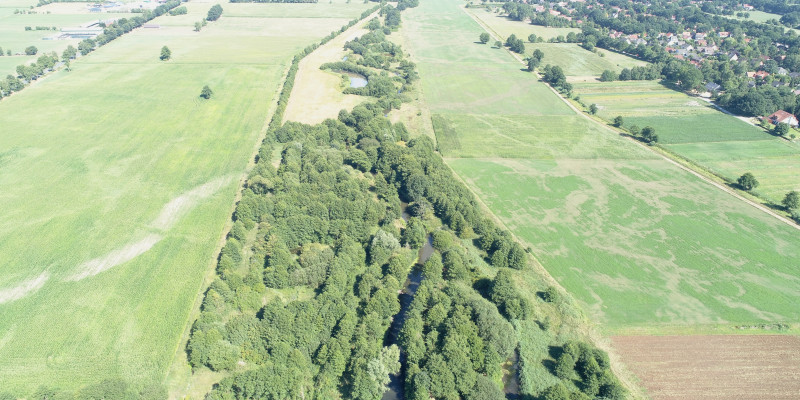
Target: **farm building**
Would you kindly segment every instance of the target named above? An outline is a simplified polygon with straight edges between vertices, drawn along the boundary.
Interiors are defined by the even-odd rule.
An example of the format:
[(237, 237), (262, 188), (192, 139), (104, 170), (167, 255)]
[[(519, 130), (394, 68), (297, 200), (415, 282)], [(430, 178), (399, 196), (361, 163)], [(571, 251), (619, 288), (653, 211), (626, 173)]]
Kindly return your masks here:
[(705, 85), (705, 87), (706, 89), (711, 92), (716, 92), (720, 90), (721, 89), (721, 85), (718, 84), (713, 82), (710, 82)]
[(782, 123), (786, 123), (791, 126), (798, 127), (798, 120), (796, 116), (785, 111), (780, 110), (767, 117), (770, 122), (775, 125)]

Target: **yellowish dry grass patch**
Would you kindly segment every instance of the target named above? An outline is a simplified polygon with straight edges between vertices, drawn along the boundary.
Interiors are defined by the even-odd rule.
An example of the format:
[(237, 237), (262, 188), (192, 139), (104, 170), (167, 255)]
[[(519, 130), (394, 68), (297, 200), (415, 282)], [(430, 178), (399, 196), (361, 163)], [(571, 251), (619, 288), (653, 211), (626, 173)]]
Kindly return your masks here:
[(365, 25), (374, 15), (355, 25), (313, 52), (301, 60), (293, 89), (284, 116), (284, 122), (292, 121), (310, 124), (317, 124), (329, 118), (336, 118), (340, 110), (345, 109), (350, 110), (367, 99), (363, 96), (343, 94), (342, 89), (342, 80), (341, 75), (319, 69), (324, 63), (340, 61), (348, 54), (343, 47), (346, 42), (368, 33)]

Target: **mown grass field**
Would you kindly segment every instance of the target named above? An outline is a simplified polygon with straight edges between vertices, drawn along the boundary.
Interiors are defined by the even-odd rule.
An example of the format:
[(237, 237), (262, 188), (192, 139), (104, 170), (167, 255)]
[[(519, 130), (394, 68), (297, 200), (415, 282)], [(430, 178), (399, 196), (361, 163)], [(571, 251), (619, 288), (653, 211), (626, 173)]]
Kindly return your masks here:
[[(188, 316), (230, 212), (237, 185), (266, 122), (269, 105), (294, 53), (340, 27), (370, 5), (339, 5), (350, 10), (335, 18), (320, 18), (337, 5), (319, 4), (325, 10), (309, 11), (310, 18), (224, 17), (195, 33), (192, 24), (204, 17), (212, 3), (186, 3), (190, 15), (155, 19), (162, 28), (137, 30), (74, 62), (72, 72), (60, 71), (0, 102), (0, 236), (0, 381), (3, 389), (25, 396), (42, 383), (69, 390), (107, 378), (122, 378), (135, 387), (163, 381), (188, 320)], [(224, 5), (240, 12), (274, 10), (276, 15), (299, 15), (292, 4)], [(202, 101), (197, 97), (205, 84), (215, 91), (212, 100)], [(160, 47), (167, 45), (172, 51), (171, 61), (159, 62)]]
[[(466, 11), (473, 15), (490, 27), (498, 35), (504, 39), (513, 34), (527, 41), (528, 35), (533, 34), (546, 40), (560, 36), (566, 36), (569, 32), (579, 33), (581, 29), (575, 28), (556, 28), (540, 26), (513, 20), (494, 12), (487, 11), (485, 8), (479, 8), (467, 8)], [(497, 8), (502, 7), (498, 3)], [(477, 35), (474, 40), (478, 40)], [(501, 8), (500, 13), (503, 13)]]
[[(488, 206), (521, 240), (528, 243), (547, 270), (580, 301), (591, 316), (608, 330), (621, 331), (639, 326), (717, 324), (759, 321), (797, 321), (800, 315), (795, 306), (800, 296), (800, 280), (793, 275), (794, 259), (800, 258), (800, 240), (797, 231), (661, 159), (645, 149), (579, 117), (530, 74), (513, 67), (513, 58), (507, 53), (472, 44), (482, 29), (458, 8), (458, 1), (444, 0), (424, 3), (408, 13), (409, 44), (419, 67), (440, 150), (448, 162)], [(537, 91), (536, 97), (505, 95), (511, 83), (515, 87), (531, 87), (525, 92)], [(446, 89), (458, 82), (485, 82), (481, 85), (462, 85), (459, 93)], [(689, 100), (665, 99), (665, 111)], [(470, 61), (487, 57), (478, 68)], [(641, 92), (659, 92), (650, 85)]]
[(655, 127), (660, 143), (683, 157), (693, 160), (714, 172), (734, 181), (745, 172), (753, 172), (761, 184), (756, 191), (778, 204), (787, 192), (800, 189), (800, 145), (772, 136), (760, 129), (719, 111), (700, 99), (693, 98), (652, 81), (639, 82), (587, 83), (575, 83), (575, 90), (585, 104), (596, 103), (599, 107), (599, 115), (609, 121), (619, 114), (624, 118), (625, 126), (636, 125), (641, 128), (645, 126)]

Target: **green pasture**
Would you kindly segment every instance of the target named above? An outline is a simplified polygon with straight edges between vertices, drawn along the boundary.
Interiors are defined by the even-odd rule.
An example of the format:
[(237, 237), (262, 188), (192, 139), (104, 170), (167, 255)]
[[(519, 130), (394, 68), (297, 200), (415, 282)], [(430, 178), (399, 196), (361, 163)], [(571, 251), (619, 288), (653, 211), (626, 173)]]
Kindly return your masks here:
[(433, 124), (440, 151), (445, 158), (496, 158), (549, 159), (568, 158), (591, 159), (640, 159), (655, 158), (654, 154), (637, 147), (625, 146), (625, 138), (600, 131), (596, 124), (578, 115), (564, 116), (547, 116), (488, 114), (435, 114), (433, 118)]
[(563, 28), (547, 27), (514, 20), (501, 15), (492, 11), (488, 11), (484, 8), (467, 8), (465, 10), (477, 18), (491, 29), (497, 35), (505, 39), (512, 34), (527, 41), (528, 35), (533, 34), (546, 40), (560, 36), (566, 37), (569, 32), (579, 33), (581, 29), (575, 28)]
[(561, 67), (566, 76), (595, 76), (599, 78), (603, 71), (608, 70), (618, 72), (625, 68), (630, 68), (647, 64), (645, 62), (634, 59), (621, 54), (603, 50), (598, 50), (603, 56), (585, 49), (574, 43), (538, 43), (534, 44), (526, 44), (526, 53), (531, 53), (538, 48), (545, 54), (540, 64), (543, 66), (548, 64)]
[(800, 258), (800, 241), (795, 230), (721, 191), (709, 187), (707, 183), (660, 160), (497, 160), (459, 159), (448, 162), (518, 237), (527, 242), (548, 271), (583, 304), (596, 321), (613, 330), (652, 324), (682, 325), (728, 323), (796, 321), (800, 316), (796, 305), (800, 296), (800, 278), (795, 276), (793, 260)]
[[(187, 4), (190, 10), (183, 26), (167, 15), (154, 21), (161, 29), (138, 29), (75, 61), (71, 72), (60, 71), (0, 102), (0, 281), (0, 380), (3, 390), (26, 396), (41, 383), (68, 390), (109, 378), (126, 380), (134, 387), (162, 383), (185, 328), (190, 311), (229, 215), (238, 183), (266, 121), (269, 105), (294, 54), (362, 12), (354, 6), (348, 18), (225, 18), (209, 24), (200, 32), (193, 32), (192, 24), (204, 17), (211, 4)], [(215, 93), (213, 99), (203, 102), (198, 96), (203, 85), (209, 85)], [(164, 44), (172, 50), (172, 59), (164, 63), (157, 58)], [(274, 5), (260, 4), (266, 10)]]
[(746, 172), (752, 172), (760, 182), (756, 192), (779, 204), (787, 193), (792, 190), (800, 191), (800, 148), (798, 144), (779, 139), (771, 138), (759, 141), (730, 141), (690, 143), (670, 145), (669, 149), (706, 167), (715, 173), (734, 179)]
[(611, 120), (618, 115), (622, 116), (626, 127), (633, 125), (654, 127), (661, 143), (681, 156), (694, 161), (714, 172), (734, 181), (745, 172), (753, 172), (762, 185), (756, 191), (778, 204), (787, 192), (800, 189), (800, 146), (772, 136), (762, 130), (717, 110), (701, 99), (691, 97), (652, 81), (633, 82), (593, 83), (577, 83), (573, 86), (584, 104), (598, 104), (600, 117)]
[[(476, 114), (555, 115), (569, 115), (573, 112), (564, 104), (552, 99), (557, 99), (544, 84), (538, 82), (533, 74), (522, 72), (523, 66), (503, 49), (494, 48), (488, 44), (475, 43), (482, 30), (477, 23), (462, 10), (447, 8), (446, 3), (438, 2), (422, 8), (430, 11), (424, 14), (416, 8), (407, 12), (414, 17), (404, 18), (404, 34), (413, 58), (418, 61), (418, 67), (427, 102), (432, 113)], [(444, 17), (448, 21), (440, 21)]]
[[(796, 259), (800, 259), (800, 238), (796, 230), (667, 162), (646, 149), (570, 111), (554, 93), (542, 90), (535, 96), (506, 96), (509, 81), (517, 83), (509, 87), (543, 87), (524, 71), (485, 66), (510, 64), (510, 54), (473, 43), (483, 29), (465, 16), (455, 0), (428, 1), (407, 12), (405, 21), (410, 49), (419, 66), (427, 102), (434, 114), (433, 121), (439, 148), (448, 163), (517, 237), (528, 244), (546, 269), (582, 304), (587, 312), (610, 331), (622, 331), (640, 326), (716, 324), (797, 321), (800, 313), (795, 305), (800, 301), (800, 279), (795, 276)], [(609, 84), (575, 84), (575, 90), (586, 104), (599, 103), (602, 116), (649, 117), (673, 117), (673, 128), (663, 127), (656, 132), (666, 140), (685, 138), (683, 117), (723, 115), (695, 100), (652, 82), (625, 82)], [(727, 118), (725, 130), (743, 146), (762, 143), (751, 135), (766, 135), (733, 118)], [(456, 82), (477, 82), (461, 86), (459, 91), (445, 89)], [(473, 65), (478, 58), (487, 60)]]

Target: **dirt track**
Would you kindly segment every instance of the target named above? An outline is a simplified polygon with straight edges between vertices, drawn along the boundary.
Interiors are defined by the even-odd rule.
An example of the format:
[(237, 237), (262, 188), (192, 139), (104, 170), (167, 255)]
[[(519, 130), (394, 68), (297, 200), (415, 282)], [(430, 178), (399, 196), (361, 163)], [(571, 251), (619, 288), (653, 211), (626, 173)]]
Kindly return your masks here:
[(611, 337), (617, 353), (621, 355), (623, 360), (640, 379), (653, 400), (681, 399), (800, 399), (800, 337), (780, 335), (700, 335), (696, 336), (623, 336)]

